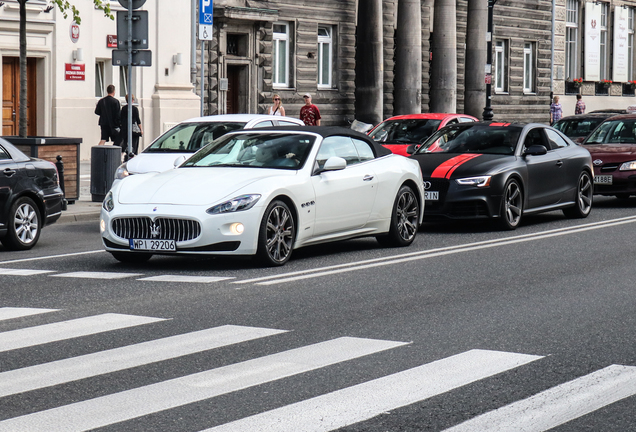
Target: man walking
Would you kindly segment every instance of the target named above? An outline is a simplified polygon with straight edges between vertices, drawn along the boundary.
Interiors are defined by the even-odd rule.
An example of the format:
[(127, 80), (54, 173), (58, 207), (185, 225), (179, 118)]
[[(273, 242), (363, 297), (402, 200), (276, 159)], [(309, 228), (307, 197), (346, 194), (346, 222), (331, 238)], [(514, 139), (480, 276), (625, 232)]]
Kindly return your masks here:
[(114, 97), (115, 91), (115, 86), (111, 84), (107, 86), (107, 96), (99, 100), (94, 113), (99, 116), (99, 124), (101, 131), (101, 139), (98, 145), (104, 145), (107, 141), (111, 140), (114, 145), (119, 145), (119, 135), (121, 124), (121, 109), (120, 102)]
[(575, 107), (575, 115), (579, 115), (585, 113), (586, 106), (582, 99), (582, 95), (577, 93), (576, 97), (577, 101)]
[(321, 118), (320, 112), (317, 106), (312, 103), (312, 99), (311, 94), (307, 93), (303, 96), (305, 103), (305, 105), (301, 107), (300, 114), (300, 119), (308, 126), (320, 126), (320, 122)]

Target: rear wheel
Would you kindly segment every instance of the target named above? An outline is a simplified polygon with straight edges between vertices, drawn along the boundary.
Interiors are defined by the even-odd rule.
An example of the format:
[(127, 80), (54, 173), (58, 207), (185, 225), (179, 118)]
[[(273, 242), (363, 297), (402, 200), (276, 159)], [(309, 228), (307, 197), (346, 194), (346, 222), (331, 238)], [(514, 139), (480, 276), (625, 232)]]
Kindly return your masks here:
[(571, 207), (563, 209), (564, 215), (569, 218), (585, 218), (590, 214), (592, 206), (593, 196), (593, 185), (590, 173), (582, 172), (578, 180), (575, 204)]
[(502, 228), (506, 230), (515, 230), (521, 221), (523, 210), (523, 193), (519, 183), (516, 179), (509, 179), (505, 185), (501, 203), (500, 214), (500, 219), (499, 223)]
[(128, 252), (110, 252), (115, 259), (123, 263), (142, 263), (148, 261), (153, 255), (148, 253)]
[(285, 264), (291, 256), (293, 243), (295, 236), (295, 222), (288, 206), (283, 201), (277, 200), (271, 203), (267, 208), (263, 217), (259, 231), (258, 246), (256, 257), (263, 265), (270, 266), (280, 266)]
[(12, 250), (27, 250), (32, 248), (37, 242), (39, 238), (41, 230), (41, 221), (40, 212), (37, 206), (31, 198), (25, 197), (21, 197), (14, 202), (11, 206), (7, 223), (8, 229), (6, 236), (1, 240), (5, 247)]
[(420, 211), (420, 206), (413, 190), (408, 186), (402, 186), (398, 192), (394, 204), (392, 211), (389, 234), (377, 237), (378, 242), (383, 246), (394, 247), (401, 247), (410, 245), (414, 240), (419, 227)]

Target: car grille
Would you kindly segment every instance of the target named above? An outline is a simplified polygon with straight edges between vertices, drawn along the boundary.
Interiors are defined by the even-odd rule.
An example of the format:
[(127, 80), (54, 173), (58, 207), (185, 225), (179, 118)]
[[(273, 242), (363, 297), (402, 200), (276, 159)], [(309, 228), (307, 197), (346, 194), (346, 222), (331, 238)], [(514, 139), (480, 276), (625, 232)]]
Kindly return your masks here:
[(452, 217), (461, 218), (486, 217), (489, 216), (488, 209), (485, 202), (481, 201), (469, 201), (465, 202), (453, 203), (449, 211), (449, 213)]
[(425, 179), (425, 182), (430, 182), (431, 184), (430, 188), (426, 189), (428, 191), (439, 191), (439, 200), (427, 200), (425, 206), (425, 212), (429, 211), (433, 211), (437, 210), (442, 207), (445, 201), (449, 186), (449, 181), (445, 179)]
[(601, 167), (600, 171), (603, 172), (612, 172), (618, 169), (619, 165), (620, 164), (614, 163), (609, 163), (611, 164), (606, 164)]
[(152, 219), (148, 217), (134, 217), (130, 218), (117, 218), (112, 221), (112, 229), (115, 235), (124, 239), (145, 239), (174, 240), (178, 242), (192, 240), (200, 236), (201, 232), (201, 227), (198, 221), (184, 219), (160, 218)]

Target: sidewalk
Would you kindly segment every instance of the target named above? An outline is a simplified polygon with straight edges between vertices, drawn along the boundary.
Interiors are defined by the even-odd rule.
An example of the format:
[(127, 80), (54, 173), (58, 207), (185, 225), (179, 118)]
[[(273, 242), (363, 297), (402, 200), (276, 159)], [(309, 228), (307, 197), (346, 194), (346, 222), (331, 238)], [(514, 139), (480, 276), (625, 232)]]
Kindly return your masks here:
[(69, 204), (66, 211), (63, 211), (61, 216), (56, 223), (82, 222), (87, 221), (98, 221), (100, 216), (101, 206), (102, 202), (92, 202), (92, 197), (90, 191), (90, 161), (80, 161), (80, 195), (78, 200), (73, 204)]

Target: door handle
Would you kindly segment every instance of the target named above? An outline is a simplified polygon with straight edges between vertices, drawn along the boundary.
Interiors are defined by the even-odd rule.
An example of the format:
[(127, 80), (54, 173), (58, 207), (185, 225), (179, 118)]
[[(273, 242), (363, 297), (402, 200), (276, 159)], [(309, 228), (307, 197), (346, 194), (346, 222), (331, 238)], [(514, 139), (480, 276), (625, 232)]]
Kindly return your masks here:
[(13, 110), (12, 115), (12, 122), (15, 122), (16, 118), (16, 114), (15, 110)]
[(374, 176), (370, 175), (365, 175), (363, 179), (363, 181), (369, 181), (373, 180)]
[(555, 164), (559, 167), (561, 167), (563, 165), (563, 161), (559, 161)]
[(3, 172), (5, 176), (9, 177), (13, 176), (16, 172), (15, 170), (8, 168), (6, 168)]

